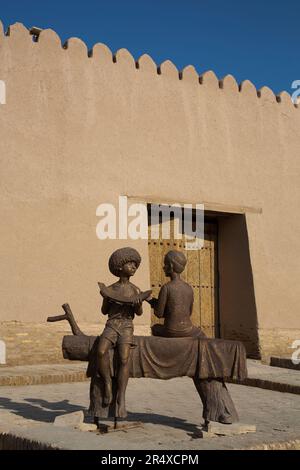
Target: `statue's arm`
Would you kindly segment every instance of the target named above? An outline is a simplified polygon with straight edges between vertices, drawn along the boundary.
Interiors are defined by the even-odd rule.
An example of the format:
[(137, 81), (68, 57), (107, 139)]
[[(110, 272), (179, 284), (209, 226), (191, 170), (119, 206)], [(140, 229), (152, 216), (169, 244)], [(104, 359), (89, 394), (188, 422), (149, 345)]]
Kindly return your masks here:
[(167, 293), (167, 288), (165, 284), (161, 289), (155, 306), (154, 307), (154, 314), (159, 318), (163, 318), (165, 313), (165, 309), (166, 307), (168, 294)]
[(141, 292), (139, 288), (136, 288), (137, 292), (137, 299), (135, 303), (134, 304), (134, 313), (139, 316), (142, 315), (143, 311), (142, 304), (142, 300), (138, 297)]
[(157, 305), (158, 301), (158, 299), (156, 298), (150, 297), (152, 298), (146, 299), (147, 303), (149, 303), (152, 309), (155, 309)]
[(142, 307), (142, 303), (139, 303), (135, 305), (134, 308), (134, 310), (135, 308), (134, 313), (139, 316), (142, 315), (143, 311)]
[(139, 316), (143, 314), (143, 304), (141, 300), (140, 299), (136, 299), (138, 300), (134, 303), (133, 309), (134, 307), (134, 313)]
[(106, 297), (105, 299), (104, 297), (101, 310), (102, 314), (107, 315), (109, 311), (109, 301)]
[(191, 303), (190, 306), (190, 316), (192, 315), (193, 309), (194, 297), (194, 293), (192, 289)]

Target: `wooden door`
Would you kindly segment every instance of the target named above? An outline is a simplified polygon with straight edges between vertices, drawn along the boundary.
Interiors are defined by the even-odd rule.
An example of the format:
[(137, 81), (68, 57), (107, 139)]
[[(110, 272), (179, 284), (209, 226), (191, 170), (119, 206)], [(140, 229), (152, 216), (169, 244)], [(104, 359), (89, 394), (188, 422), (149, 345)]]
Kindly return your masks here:
[[(217, 246), (218, 242), (217, 237), (217, 222), (206, 222), (204, 228), (204, 245), (201, 249), (195, 250), (186, 250), (184, 239), (176, 240), (174, 237), (174, 219), (169, 220), (171, 229), (169, 239), (163, 239), (161, 227), (159, 239), (151, 239), (151, 227), (149, 224), (149, 237), (148, 244), (149, 248), (150, 276), (151, 287), (153, 291), (153, 296), (157, 297), (161, 286), (168, 281), (163, 272), (163, 263), (165, 254), (170, 250), (176, 250), (183, 251), (187, 258), (187, 265), (181, 277), (192, 286), (194, 293), (194, 304), (192, 316), (192, 320), (193, 324), (201, 328), (208, 337), (213, 337), (218, 336), (218, 287)], [(159, 319), (152, 313), (151, 323), (163, 323), (163, 319)]]

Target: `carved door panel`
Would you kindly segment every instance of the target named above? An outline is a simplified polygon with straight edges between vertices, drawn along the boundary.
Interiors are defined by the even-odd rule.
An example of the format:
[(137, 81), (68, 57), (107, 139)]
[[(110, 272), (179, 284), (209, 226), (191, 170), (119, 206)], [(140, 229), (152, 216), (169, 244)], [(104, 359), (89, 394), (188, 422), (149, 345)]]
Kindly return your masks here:
[[(165, 254), (172, 249), (183, 251), (187, 257), (187, 266), (181, 277), (192, 286), (194, 293), (194, 304), (192, 316), (193, 323), (201, 328), (207, 336), (214, 337), (218, 327), (218, 278), (217, 274), (218, 270), (217, 263), (217, 223), (205, 223), (204, 245), (201, 249), (195, 250), (185, 250), (184, 240), (178, 240), (174, 238), (174, 222), (172, 218), (170, 221), (170, 237), (167, 239), (163, 239), (161, 225), (160, 228), (159, 239), (151, 239), (151, 228), (149, 224), (149, 238), (148, 243), (149, 249), (150, 271), (150, 279), (153, 296), (157, 297), (161, 286), (168, 281), (163, 272), (163, 263)], [(158, 323), (163, 323), (163, 319), (158, 319), (152, 312), (151, 324)]]

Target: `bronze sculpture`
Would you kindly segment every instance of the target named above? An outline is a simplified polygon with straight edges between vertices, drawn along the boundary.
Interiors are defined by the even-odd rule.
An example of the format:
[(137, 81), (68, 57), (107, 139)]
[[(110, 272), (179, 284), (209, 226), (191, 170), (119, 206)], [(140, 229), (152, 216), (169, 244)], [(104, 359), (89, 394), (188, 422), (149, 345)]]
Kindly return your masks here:
[(103, 401), (106, 406), (110, 405), (113, 399), (111, 374), (110, 369), (108, 352), (112, 347), (117, 348), (119, 361), (117, 378), (118, 392), (117, 397), (118, 417), (126, 417), (125, 404), (125, 393), (129, 375), (128, 361), (131, 348), (135, 346), (133, 339), (133, 320), (135, 315), (142, 315), (142, 301), (140, 289), (129, 281), (130, 277), (134, 275), (140, 264), (141, 258), (138, 252), (134, 248), (127, 247), (116, 250), (109, 258), (109, 268), (111, 273), (119, 278), (119, 280), (107, 288), (99, 282), (100, 292), (103, 296), (102, 313), (109, 316), (99, 340), (98, 347), (98, 372), (104, 382), (105, 388), (105, 393)]
[(152, 299), (148, 301), (154, 310), (155, 315), (159, 318), (165, 318), (164, 325), (156, 324), (152, 326), (152, 334), (156, 336), (173, 337), (188, 337), (193, 336), (198, 337), (202, 336), (205, 337), (201, 330), (193, 325), (190, 318), (193, 308), (194, 295), (192, 287), (187, 283), (181, 279), (180, 275), (185, 268), (187, 261), (185, 256), (182, 252), (171, 250), (166, 255), (164, 259), (164, 270), (166, 277), (170, 277), (170, 282), (163, 285), (159, 293), (158, 299)]
[[(158, 299), (152, 299), (148, 301), (154, 310), (155, 315), (159, 318), (164, 318), (164, 325), (158, 324), (153, 325), (152, 330), (153, 335), (173, 338), (188, 337), (192, 337), (205, 338), (206, 336), (201, 330), (192, 324), (190, 317), (192, 313), (194, 299), (193, 290), (190, 285), (181, 279), (180, 274), (184, 271), (187, 261), (186, 257), (182, 252), (171, 250), (166, 255), (164, 259), (164, 271), (166, 276), (170, 278), (169, 282), (163, 285), (159, 293)], [(225, 384), (223, 380), (206, 380), (195, 377), (193, 379), (198, 392), (200, 394), (203, 404), (203, 417), (206, 424), (210, 421), (217, 421), (224, 424), (231, 424), (238, 421), (238, 415)]]
[[(101, 337), (85, 336), (78, 327), (68, 305), (64, 304), (65, 316), (49, 317), (48, 321), (68, 320), (74, 336), (65, 336), (63, 340), (63, 357), (73, 360), (88, 360), (87, 376), (91, 378), (89, 411), (98, 425), (101, 418), (114, 417), (117, 425), (117, 418), (125, 418), (127, 414), (125, 404), (125, 392), (129, 377), (144, 377), (164, 379), (181, 376), (191, 377), (203, 404), (203, 417), (206, 424), (210, 421), (216, 421), (226, 424), (230, 424), (238, 420), (238, 416), (224, 381), (226, 378), (242, 380), (247, 376), (245, 347), (240, 342), (218, 339), (207, 338), (203, 332), (192, 324), (190, 317), (193, 305), (193, 289), (179, 277), (185, 267), (186, 259), (183, 253), (171, 250), (165, 257), (164, 270), (170, 281), (163, 286), (157, 299), (150, 298), (151, 291), (142, 292), (128, 280), (134, 275), (141, 261), (140, 255), (133, 248), (123, 248), (113, 253), (109, 261), (109, 268), (112, 273), (119, 276), (119, 281), (107, 287), (99, 282), (100, 292), (103, 298), (102, 313), (109, 316)], [(164, 325), (154, 325), (152, 329), (153, 336), (133, 336), (133, 315), (142, 313), (142, 303), (144, 299), (148, 301), (157, 315), (165, 320)]]

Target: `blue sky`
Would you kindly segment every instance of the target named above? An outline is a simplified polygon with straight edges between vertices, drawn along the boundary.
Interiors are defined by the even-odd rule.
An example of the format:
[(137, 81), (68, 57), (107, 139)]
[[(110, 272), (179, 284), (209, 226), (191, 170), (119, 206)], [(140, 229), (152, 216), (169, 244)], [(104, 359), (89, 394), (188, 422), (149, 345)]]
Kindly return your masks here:
[(126, 47), (136, 59), (145, 52), (151, 55), (157, 64), (167, 59), (172, 60), (180, 70), (187, 64), (193, 64), (199, 73), (212, 69), (220, 79), (230, 73), (240, 82), (248, 78), (259, 88), (265, 84), (273, 89), (275, 93), (285, 90), (292, 93), (291, 85), (294, 80), (300, 80), (300, 0), (239, 0), (104, 0), (53, 0), (49, 1), (33, 0), (1, 0), (0, 17), (5, 27), (19, 20), (28, 27), (35, 26), (54, 29), (60, 36), (63, 42), (70, 37), (81, 37), (90, 49), (97, 41), (107, 44), (113, 52), (122, 47)]

